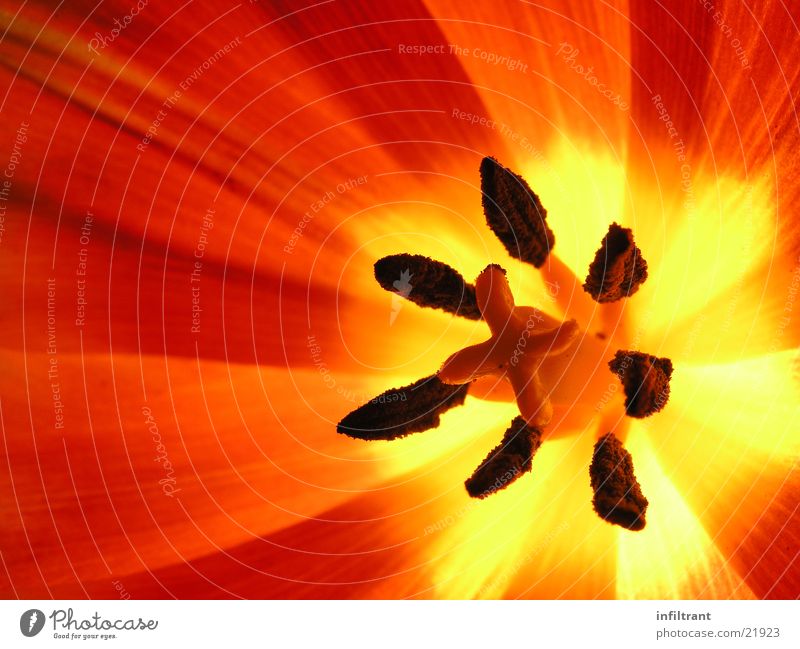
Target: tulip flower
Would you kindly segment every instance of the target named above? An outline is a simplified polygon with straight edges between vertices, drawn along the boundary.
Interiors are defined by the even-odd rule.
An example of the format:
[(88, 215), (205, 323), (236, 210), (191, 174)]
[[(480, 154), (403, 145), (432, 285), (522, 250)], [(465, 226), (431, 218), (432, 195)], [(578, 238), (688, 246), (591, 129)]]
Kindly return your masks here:
[[(792, 598), (800, 596), (798, 385), (800, 229), (792, 211), (799, 195), (796, 44), (791, 3), (644, 3), (414, 1), (398, 3), (148, 3), (126, 0), (53, 4), (37, 0), (7, 5), (1, 13), (0, 255), (2, 291), (0, 594), (23, 598)], [(548, 330), (561, 353), (516, 354), (531, 383), (515, 383), (453, 355), (495, 336), (486, 308), (503, 294), (534, 316), (530, 336)], [(538, 201), (511, 210), (485, 203), (480, 180), (500, 171), (487, 158), (523, 178)], [(366, 440), (337, 433), (338, 424), (373, 400), (394, 438)], [(414, 385), (434, 388), (436, 407), (407, 430)]]

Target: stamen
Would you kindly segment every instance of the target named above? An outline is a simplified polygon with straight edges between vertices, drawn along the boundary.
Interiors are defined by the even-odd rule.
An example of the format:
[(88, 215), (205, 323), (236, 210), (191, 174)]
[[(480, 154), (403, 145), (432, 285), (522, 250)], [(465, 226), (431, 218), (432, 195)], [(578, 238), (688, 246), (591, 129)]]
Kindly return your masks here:
[(404, 254), (386, 256), (377, 261), (374, 266), (376, 280), (385, 290), (399, 294), (420, 306), (436, 308), (471, 319), (478, 320), (482, 318), (476, 302), (474, 286), (466, 282), (460, 273), (448, 265), (421, 255)]
[(504, 269), (501, 265), (494, 263), (489, 263), (484, 269), (484, 271), (491, 268), (495, 269), (503, 273), (504, 276), (507, 276), (507, 272), (505, 268)]
[(522, 417), (517, 416), (505, 433), (502, 442), (494, 449), (489, 454), (465, 483), (468, 494), (474, 498), (484, 498), (505, 488), (525, 473), (531, 470), (533, 456), (540, 446), (542, 433), (539, 429), (528, 426)]
[(538, 268), (542, 266), (554, 245), (555, 239), (553, 232), (546, 224), (547, 213), (540, 200), (523, 178), (504, 167), (495, 158), (487, 157), (482, 160), (480, 168), (482, 196), (482, 203), (487, 223), (511, 256), (533, 265)]
[[(501, 444), (491, 451), (464, 484), (470, 497), (483, 498), (502, 490), (532, 468), (532, 459), (542, 442), (542, 432), (554, 414), (548, 390), (539, 370), (553, 371), (544, 359), (566, 352), (581, 333), (576, 320), (560, 322), (549, 316), (543, 318), (533, 306), (516, 306), (504, 268), (490, 263), (471, 285), (452, 267), (421, 255), (400, 254), (383, 257), (375, 263), (375, 277), (382, 287), (422, 306), (440, 309), (475, 320), (484, 320), (491, 334), (490, 339), (455, 352), (445, 361), (439, 373), (405, 387), (389, 390), (345, 416), (337, 426), (337, 432), (362, 440), (391, 440), (439, 426), (441, 413), (464, 403), (469, 386), (495, 389), (499, 382), (514, 394), (520, 413), (504, 434)], [(544, 264), (554, 244), (554, 235), (546, 223), (546, 210), (524, 179), (488, 156), (480, 165), (483, 210), (488, 224), (511, 256), (540, 268)], [(648, 503), (634, 474), (632, 458), (618, 438), (609, 432), (596, 443), (590, 467), (594, 509), (605, 521), (633, 530), (643, 530)], [(583, 287), (599, 303), (616, 302), (635, 293), (647, 278), (647, 265), (634, 241), (632, 231), (613, 222), (595, 255)], [(619, 350), (608, 365), (624, 384), (626, 414), (631, 417), (644, 418), (663, 409), (669, 398), (669, 383), (673, 368), (670, 360), (639, 352)], [(615, 307), (601, 309), (602, 320), (609, 321), (619, 315)], [(565, 265), (555, 259), (551, 276)], [(534, 330), (531, 318), (547, 324)], [(599, 331), (595, 336), (606, 341), (607, 333)]]
[(366, 440), (391, 440), (438, 427), (441, 414), (452, 408), (463, 404), (470, 384), (448, 385), (441, 382), (435, 374), (419, 380), (407, 386), (386, 391), (345, 416), (337, 427), (337, 432), (354, 438)]
[(635, 245), (631, 229), (622, 227), (613, 222), (602, 242), (601, 247), (596, 253), (583, 287), (599, 303), (614, 302), (638, 292), (639, 286), (647, 279), (647, 264), (640, 251)]
[(610, 432), (596, 442), (590, 469), (591, 486), (594, 492), (593, 505), (599, 516), (608, 522), (635, 531), (643, 529), (646, 523), (645, 516), (648, 503), (635, 476), (631, 454), (623, 447), (619, 439)]
[(619, 350), (609, 364), (610, 369), (619, 377), (623, 385), (626, 398), (625, 405), (627, 415), (636, 418), (645, 418), (663, 409), (667, 402), (670, 394), (670, 380), (673, 369), (671, 360), (667, 358), (660, 358), (641, 352)]

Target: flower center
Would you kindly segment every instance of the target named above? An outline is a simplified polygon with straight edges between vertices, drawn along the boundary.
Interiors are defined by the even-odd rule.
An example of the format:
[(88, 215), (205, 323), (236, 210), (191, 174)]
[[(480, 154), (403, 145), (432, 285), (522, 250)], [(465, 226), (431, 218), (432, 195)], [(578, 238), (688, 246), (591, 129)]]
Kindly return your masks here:
[[(615, 432), (624, 438), (626, 417), (645, 418), (662, 409), (668, 400), (672, 361), (641, 352), (618, 349), (610, 360), (610, 344), (628, 346), (622, 298), (630, 297), (647, 278), (647, 265), (635, 244), (632, 231), (613, 222), (591, 264), (583, 288), (599, 306), (601, 329), (593, 334), (581, 329), (575, 319), (561, 321), (532, 306), (516, 306), (504, 269), (496, 264), (487, 265), (472, 286), (453, 268), (419, 255), (400, 254), (384, 258), (375, 263), (375, 276), (382, 287), (422, 306), (438, 308), (461, 316), (485, 321), (491, 335), (484, 342), (461, 349), (447, 358), (437, 373), (402, 388), (389, 390), (346, 416), (339, 424), (338, 432), (357, 438), (389, 440), (438, 426), (441, 413), (464, 403), (466, 394), (484, 398), (510, 397), (516, 401), (520, 415), (512, 421), (503, 438), (465, 483), (468, 494), (481, 499), (506, 487), (531, 469), (533, 457), (545, 438), (556, 430), (581, 430), (600, 413), (600, 430), (589, 468), (595, 511), (606, 521), (633, 530), (644, 529), (647, 501), (635, 476), (632, 458)], [(538, 268), (545, 265), (556, 237), (546, 223), (547, 211), (525, 181), (492, 158), (485, 158), (480, 166), (483, 210), (488, 224), (511, 256)], [(564, 272), (557, 260), (550, 267)], [(617, 386), (622, 383), (624, 402)]]

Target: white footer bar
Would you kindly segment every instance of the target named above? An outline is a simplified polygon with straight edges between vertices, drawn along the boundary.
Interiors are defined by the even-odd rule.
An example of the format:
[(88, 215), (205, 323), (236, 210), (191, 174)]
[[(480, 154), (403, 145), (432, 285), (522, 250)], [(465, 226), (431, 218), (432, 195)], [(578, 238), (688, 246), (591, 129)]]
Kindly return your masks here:
[(800, 603), (793, 601), (428, 601), (106, 601), (0, 601), (0, 647), (130, 647), (152, 649), (163, 647), (342, 647), (361, 649), (444, 647), (471, 648), (592, 646), (611, 647), (800, 647)]

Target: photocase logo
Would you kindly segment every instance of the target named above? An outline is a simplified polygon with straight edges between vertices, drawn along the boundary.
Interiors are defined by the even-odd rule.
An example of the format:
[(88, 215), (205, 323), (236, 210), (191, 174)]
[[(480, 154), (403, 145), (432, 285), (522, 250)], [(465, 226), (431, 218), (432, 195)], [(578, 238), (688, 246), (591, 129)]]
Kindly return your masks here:
[(27, 637), (31, 637), (35, 636), (43, 629), (45, 622), (45, 615), (41, 610), (35, 609), (30, 609), (22, 614), (20, 621), (20, 629), (23, 635)]
[(408, 268), (401, 272), (400, 280), (394, 280), (392, 286), (396, 289), (392, 295), (391, 313), (389, 323), (393, 325), (403, 305), (404, 299), (408, 297), (412, 289), (409, 279), (413, 276)]

